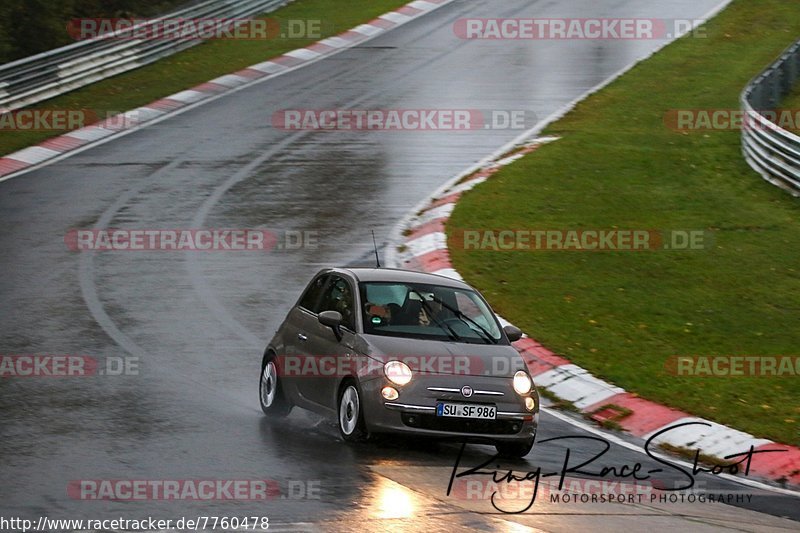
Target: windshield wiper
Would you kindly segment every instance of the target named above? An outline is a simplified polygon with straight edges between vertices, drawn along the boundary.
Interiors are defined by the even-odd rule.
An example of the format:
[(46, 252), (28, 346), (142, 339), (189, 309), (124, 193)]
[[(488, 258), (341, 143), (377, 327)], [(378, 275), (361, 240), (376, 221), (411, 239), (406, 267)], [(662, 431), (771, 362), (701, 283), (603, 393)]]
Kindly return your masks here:
[(479, 329), (470, 328), (475, 332), (483, 335), (480, 335), (482, 339), (492, 344), (497, 344), (498, 340), (493, 337), (485, 328), (476, 321), (458, 309), (454, 308), (434, 295), (433, 300), (440, 304), (445, 308), (454, 313), (456, 317), (469, 326), (471, 323)]
[(409, 294), (415, 294), (421, 298), (421, 305), (426, 310), (428, 315), (442, 330), (446, 330), (449, 338), (456, 341), (461, 341), (462, 339), (452, 328), (452, 327), (438, 319), (422, 294), (413, 289), (409, 289)]

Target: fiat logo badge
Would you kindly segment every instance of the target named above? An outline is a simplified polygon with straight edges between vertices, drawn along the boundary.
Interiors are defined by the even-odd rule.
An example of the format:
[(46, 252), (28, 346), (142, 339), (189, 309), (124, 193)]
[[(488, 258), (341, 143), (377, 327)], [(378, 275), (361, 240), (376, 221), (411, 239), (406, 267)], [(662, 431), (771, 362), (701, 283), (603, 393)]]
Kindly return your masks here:
[(466, 385), (461, 388), (461, 392), (464, 397), (468, 398), (472, 396), (474, 391), (473, 390), (471, 386)]

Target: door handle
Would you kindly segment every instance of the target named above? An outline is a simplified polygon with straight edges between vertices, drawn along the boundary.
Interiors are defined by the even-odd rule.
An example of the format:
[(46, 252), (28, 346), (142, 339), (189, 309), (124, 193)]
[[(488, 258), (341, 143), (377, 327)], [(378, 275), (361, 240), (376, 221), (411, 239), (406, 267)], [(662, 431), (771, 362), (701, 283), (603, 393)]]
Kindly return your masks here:
[(305, 335), (299, 332), (297, 336), (300, 341), (307, 341), (308, 339), (309, 338)]

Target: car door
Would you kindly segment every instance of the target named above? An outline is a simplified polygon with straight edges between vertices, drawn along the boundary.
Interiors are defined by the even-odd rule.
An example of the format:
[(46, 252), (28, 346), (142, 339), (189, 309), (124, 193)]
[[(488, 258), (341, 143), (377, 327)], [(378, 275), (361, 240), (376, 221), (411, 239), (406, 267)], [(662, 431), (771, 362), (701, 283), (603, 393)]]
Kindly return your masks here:
[(307, 375), (309, 371), (309, 358), (312, 350), (308, 347), (309, 331), (318, 324), (319, 307), (326, 287), (330, 279), (330, 274), (323, 273), (312, 280), (307, 287), (297, 304), (289, 313), (283, 327), (284, 353), (280, 354), (282, 358), (281, 364), (286, 392), (294, 403), (304, 407), (312, 407), (304, 395), (311, 388), (307, 386), (306, 380), (315, 378)]
[(356, 364), (354, 346), (356, 326), (356, 303), (354, 282), (346, 277), (338, 274), (332, 274), (324, 290), (319, 306), (319, 311), (338, 311), (343, 318), (340, 330), (342, 337), (340, 341), (331, 327), (322, 325), (318, 320), (313, 324), (309, 324), (307, 345), (309, 352), (315, 355), (317, 362), (316, 369), (319, 375), (317, 379), (304, 379), (302, 394), (308, 399), (324, 409), (336, 411), (336, 390), (342, 377)]

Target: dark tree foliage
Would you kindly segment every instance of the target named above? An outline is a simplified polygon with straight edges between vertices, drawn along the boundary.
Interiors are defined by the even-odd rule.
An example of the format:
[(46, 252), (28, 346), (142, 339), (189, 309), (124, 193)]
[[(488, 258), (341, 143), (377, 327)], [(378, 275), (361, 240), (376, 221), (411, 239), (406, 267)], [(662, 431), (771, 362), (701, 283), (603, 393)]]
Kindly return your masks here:
[(0, 63), (4, 63), (32, 55), (74, 42), (68, 33), (67, 26), (70, 20), (78, 18), (115, 18), (150, 17), (166, 13), (197, 1), (177, 0), (1, 0), (0, 5)]

